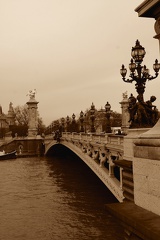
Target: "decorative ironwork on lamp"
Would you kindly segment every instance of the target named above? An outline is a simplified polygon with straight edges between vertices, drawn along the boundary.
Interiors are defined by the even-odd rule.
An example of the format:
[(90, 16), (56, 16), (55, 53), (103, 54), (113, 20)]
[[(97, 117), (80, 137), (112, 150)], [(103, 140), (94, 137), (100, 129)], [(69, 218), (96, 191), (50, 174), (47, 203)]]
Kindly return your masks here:
[(120, 70), (121, 75), (124, 82), (131, 83), (135, 80), (135, 87), (138, 94), (137, 98), (135, 98), (131, 93), (129, 109), (130, 114), (130, 118), (129, 122), (131, 122), (131, 127), (149, 127), (153, 126), (156, 122), (158, 117), (156, 106), (152, 104), (156, 99), (156, 97), (151, 95), (150, 100), (149, 100), (145, 102), (144, 101), (143, 95), (145, 91), (146, 80), (150, 80), (149, 81), (154, 79), (158, 76), (160, 68), (160, 64), (156, 58), (154, 65), (153, 63), (153, 68), (155, 72), (155, 76), (150, 75), (149, 70), (146, 66), (146, 65), (143, 66), (141, 65), (143, 61), (144, 57), (146, 53), (145, 48), (141, 46), (139, 40), (137, 40), (136, 43), (135, 47), (132, 47), (131, 54), (132, 57), (129, 66), (130, 72), (129, 79), (126, 79), (127, 70), (123, 64)]
[(149, 69), (145, 66), (147, 65), (141, 66), (141, 64), (146, 53), (145, 48), (141, 46), (139, 40), (137, 40), (136, 43), (135, 47), (132, 47), (131, 55), (132, 57), (131, 61), (129, 65), (130, 73), (130, 79), (126, 79), (127, 70), (123, 64), (122, 67), (120, 70), (121, 75), (124, 82), (132, 83), (134, 81), (136, 82), (135, 86), (138, 94), (143, 98), (143, 96), (145, 89), (145, 85), (147, 80), (152, 80), (156, 78), (157, 78), (159, 70), (160, 70), (160, 62), (159, 64), (157, 59), (156, 58), (154, 65), (153, 63), (153, 68), (155, 72), (155, 76), (151, 76), (149, 73)]

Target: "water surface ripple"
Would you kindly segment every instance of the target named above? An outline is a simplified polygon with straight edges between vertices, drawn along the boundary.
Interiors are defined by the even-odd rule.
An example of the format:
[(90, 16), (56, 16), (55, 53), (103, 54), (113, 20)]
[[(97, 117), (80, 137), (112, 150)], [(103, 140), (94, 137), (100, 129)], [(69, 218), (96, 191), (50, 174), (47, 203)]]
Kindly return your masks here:
[(80, 160), (68, 158), (69, 159), (59, 158), (35, 158), (19, 158), (15, 160), (0, 161), (0, 239), (3, 240), (87, 240), (123, 240), (123, 231), (120, 226), (111, 215), (108, 214), (104, 206), (106, 203), (115, 202), (116, 200), (108, 190), (83, 162)]

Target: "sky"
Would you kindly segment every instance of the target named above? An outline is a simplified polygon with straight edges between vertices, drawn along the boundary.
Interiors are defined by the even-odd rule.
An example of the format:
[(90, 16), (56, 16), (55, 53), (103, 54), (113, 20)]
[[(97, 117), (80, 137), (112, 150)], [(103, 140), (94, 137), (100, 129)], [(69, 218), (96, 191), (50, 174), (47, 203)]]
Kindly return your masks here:
[[(38, 102), (38, 109), (40, 116), (46, 126), (53, 121), (62, 117), (72, 116), (73, 112), (78, 119), (81, 110), (84, 111), (90, 108), (92, 101), (97, 109), (104, 108), (107, 101), (111, 104), (111, 109), (121, 113), (121, 106), (122, 94), (127, 91), (128, 97), (132, 92), (136, 97), (135, 85), (130, 83), (124, 83), (119, 72), (122, 64), (128, 69), (131, 57), (131, 49), (134, 45), (137, 38), (146, 50), (146, 55), (144, 59), (144, 63), (150, 70), (150, 74), (154, 75), (153, 64), (156, 58), (159, 60), (159, 45), (158, 40), (154, 39), (155, 34), (154, 27), (155, 20), (147, 18), (139, 18), (135, 8), (141, 4), (143, 0), (123, 0), (119, 1), (99, 0), (0, 0), (0, 81), (1, 85), (0, 104), (2, 106), (3, 112), (7, 114), (10, 102), (13, 102), (13, 107), (25, 105), (29, 98), (27, 94), (29, 90), (37, 89), (36, 98)], [(156, 79), (146, 83), (146, 88), (144, 97), (147, 101), (151, 95), (155, 95), (157, 99), (155, 103), (160, 111), (160, 99), (159, 95), (160, 83), (160, 76)]]

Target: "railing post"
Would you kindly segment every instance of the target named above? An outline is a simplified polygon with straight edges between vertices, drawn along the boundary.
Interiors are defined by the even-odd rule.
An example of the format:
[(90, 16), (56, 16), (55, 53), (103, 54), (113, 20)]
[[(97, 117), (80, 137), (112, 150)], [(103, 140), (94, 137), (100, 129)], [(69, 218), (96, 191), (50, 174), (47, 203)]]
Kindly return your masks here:
[(93, 134), (91, 134), (90, 137), (91, 141), (93, 141)]
[(122, 190), (123, 184), (123, 168), (121, 167), (119, 167), (120, 173), (120, 187)]
[(79, 133), (80, 137), (80, 140), (82, 140), (82, 133)]
[(114, 167), (115, 165), (110, 155), (109, 158), (109, 162), (108, 160), (109, 166), (109, 175), (111, 178), (114, 177)]
[(107, 159), (107, 152), (104, 146), (99, 150), (100, 158), (100, 167), (104, 167), (104, 165)]
[(114, 177), (114, 165), (110, 164), (109, 165), (109, 175), (111, 178)]

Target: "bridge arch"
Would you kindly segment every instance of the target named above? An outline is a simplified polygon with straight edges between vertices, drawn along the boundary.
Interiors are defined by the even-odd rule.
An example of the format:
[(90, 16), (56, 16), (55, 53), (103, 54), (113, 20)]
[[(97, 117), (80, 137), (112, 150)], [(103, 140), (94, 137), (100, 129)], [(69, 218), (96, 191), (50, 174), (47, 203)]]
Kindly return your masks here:
[(88, 165), (88, 166), (98, 177), (105, 185), (117, 199), (119, 202), (123, 202), (123, 193), (121, 187), (120, 189), (120, 184), (118, 180), (115, 177), (111, 176), (110, 178), (108, 169), (98, 164), (97, 164), (96, 160), (95, 160), (92, 158), (79, 147), (70, 142), (64, 140), (59, 143), (58, 143), (54, 140), (52, 140), (52, 141), (45, 145), (45, 155), (47, 156), (53, 148), (61, 144), (63, 146), (67, 149), (76, 154), (84, 163)]

